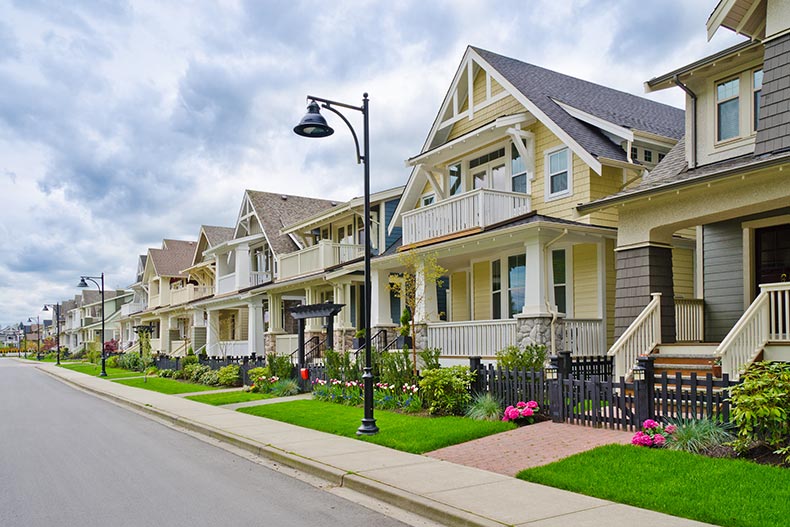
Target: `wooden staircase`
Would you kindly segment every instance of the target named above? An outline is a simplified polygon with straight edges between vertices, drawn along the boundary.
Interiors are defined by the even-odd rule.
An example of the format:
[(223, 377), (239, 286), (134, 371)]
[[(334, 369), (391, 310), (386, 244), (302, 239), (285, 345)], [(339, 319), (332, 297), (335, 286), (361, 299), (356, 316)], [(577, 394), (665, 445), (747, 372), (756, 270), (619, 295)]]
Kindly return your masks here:
[(656, 378), (666, 371), (668, 377), (674, 378), (678, 372), (684, 377), (690, 377), (692, 373), (696, 373), (698, 377), (704, 378), (707, 373), (713, 374), (714, 353), (719, 343), (697, 343), (692, 344), (684, 343), (680, 344), (659, 344), (651, 356), (655, 357), (654, 364)]

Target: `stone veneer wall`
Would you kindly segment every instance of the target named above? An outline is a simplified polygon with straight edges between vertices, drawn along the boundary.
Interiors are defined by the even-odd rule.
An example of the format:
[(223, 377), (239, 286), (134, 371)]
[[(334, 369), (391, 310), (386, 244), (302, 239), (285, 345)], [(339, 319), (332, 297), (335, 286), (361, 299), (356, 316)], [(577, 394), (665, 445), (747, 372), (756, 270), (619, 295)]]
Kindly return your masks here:
[[(552, 316), (532, 316), (516, 315), (516, 340), (515, 345), (522, 349), (529, 345), (545, 345), (551, 353), (551, 338)], [(564, 319), (560, 317), (554, 321), (555, 347), (555, 352), (559, 352), (564, 350)]]

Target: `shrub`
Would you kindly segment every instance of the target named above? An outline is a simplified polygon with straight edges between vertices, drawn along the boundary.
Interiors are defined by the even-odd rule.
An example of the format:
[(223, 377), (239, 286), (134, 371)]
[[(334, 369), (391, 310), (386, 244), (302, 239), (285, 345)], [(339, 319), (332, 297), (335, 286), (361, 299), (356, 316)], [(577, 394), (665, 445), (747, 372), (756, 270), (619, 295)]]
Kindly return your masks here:
[(475, 395), (465, 414), (466, 417), (476, 420), (495, 421), (499, 421), (502, 414), (502, 405), (499, 400), (489, 393), (480, 393)]
[(144, 367), (143, 361), (138, 353), (131, 352), (127, 352), (117, 357), (116, 363), (118, 367), (129, 370), (136, 371), (142, 371)]
[(162, 369), (158, 371), (158, 376), (162, 378), (172, 378), (174, 375), (174, 370), (170, 369)]
[(437, 348), (426, 348), (418, 352), (422, 364), (423, 370), (438, 369), (440, 366), (440, 362), (439, 358), (441, 354), (441, 349)]
[(496, 352), (497, 363), (502, 368), (508, 370), (519, 370), (521, 369), (534, 371), (542, 369), (547, 359), (547, 349), (545, 345), (528, 345), (523, 350), (515, 346), (509, 346), (502, 350)]
[(732, 441), (733, 437), (729, 431), (728, 426), (710, 419), (677, 419), (668, 421), (670, 425), (675, 426), (675, 431), (670, 435), (665, 447), (672, 450), (681, 450), (693, 453), (704, 453)]
[(636, 432), (631, 441), (632, 445), (659, 448), (664, 447), (669, 439), (676, 431), (675, 425), (669, 424), (665, 426), (654, 420), (648, 419), (644, 421), (642, 426), (643, 430)]
[(225, 386), (241, 386), (240, 366), (232, 364), (220, 368), (218, 372), (218, 384)]
[(178, 380), (182, 380), (187, 379), (187, 373), (185, 370), (181, 369), (182, 370), (175, 370), (172, 375), (172, 378)]
[(250, 369), (247, 374), (251, 384), (254, 388), (258, 380), (258, 379), (270, 377), (271, 375), (270, 371), (268, 367), (256, 367)]
[(380, 382), (397, 386), (401, 386), (405, 384), (415, 384), (417, 381), (413, 373), (412, 362), (410, 358), (408, 349), (387, 352), (382, 352), (379, 358), (379, 366)]
[(198, 357), (192, 353), (193, 354), (188, 354), (184, 357), (182, 361), (181, 360), (182, 367), (186, 367), (186, 366), (199, 363)]
[(341, 353), (328, 348), (324, 353), (324, 360), (326, 368), (326, 377), (331, 379), (354, 380), (359, 380), (360, 376), (358, 367), (351, 358), (351, 353), (347, 351)]
[(85, 354), (85, 356), (87, 361), (94, 364), (98, 364), (101, 358), (101, 354), (99, 350), (89, 346)]
[(200, 377), (206, 372), (212, 370), (209, 366), (197, 364), (189, 364), (183, 368), (184, 376), (185, 379), (195, 382), (199, 382)]
[(423, 400), (431, 414), (444, 415), (460, 415), (471, 401), (470, 388), (474, 375), (467, 366), (459, 366), (429, 370), (423, 372), (423, 378), (419, 384), (423, 391)]
[(760, 362), (752, 365), (741, 377), (741, 383), (731, 389), (731, 400), (734, 407), (731, 414), (733, 422), (737, 428), (736, 440), (733, 445), (737, 451), (743, 451), (749, 448), (755, 443), (768, 445), (790, 462), (790, 363), (772, 362)]
[(293, 365), (290, 356), (286, 355), (278, 355), (273, 353), (268, 355), (267, 356), (267, 360), (268, 366), (272, 375), (285, 379), (292, 378), (294, 374), (293, 371)]
[(115, 368), (119, 367), (118, 366), (118, 356), (112, 356), (106, 359), (106, 367)]
[(537, 402), (532, 400), (526, 402), (520, 401), (514, 406), (511, 405), (507, 407), (503, 413), (502, 421), (512, 421), (524, 424), (531, 424), (535, 422), (535, 416), (540, 412), (540, 408)]
[(202, 373), (197, 380), (200, 383), (213, 386), (220, 384), (220, 375), (218, 371), (209, 369), (209, 370)]
[(300, 393), (300, 389), (298, 383), (293, 379), (288, 378), (286, 379), (281, 379), (277, 381), (272, 385), (271, 392), (275, 395), (279, 397), (290, 396)]

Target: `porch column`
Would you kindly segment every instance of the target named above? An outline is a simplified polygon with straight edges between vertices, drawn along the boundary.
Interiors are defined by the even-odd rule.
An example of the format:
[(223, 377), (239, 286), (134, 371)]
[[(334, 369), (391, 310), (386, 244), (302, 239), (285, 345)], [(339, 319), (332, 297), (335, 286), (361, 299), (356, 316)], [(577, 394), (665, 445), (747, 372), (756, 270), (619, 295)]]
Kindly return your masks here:
[(269, 329), (267, 333), (267, 337), (264, 342), (265, 354), (276, 353), (276, 336), (284, 333), (282, 321), (282, 298), (280, 294), (267, 293), (268, 298), (269, 320)]
[(169, 316), (165, 316), (160, 318), (160, 328), (162, 328), (160, 331), (160, 346), (162, 353), (169, 354), (171, 353), (170, 344), (171, 341), (170, 337), (170, 333), (173, 328), (174, 321), (174, 317)]
[[(549, 234), (538, 232), (530, 233), (525, 245), (526, 260), (525, 293), (525, 299), (522, 314), (530, 316), (551, 316), (547, 303), (547, 296), (550, 267), (548, 263), (548, 257), (544, 248), (545, 244), (553, 237)], [(502, 269), (502, 274), (506, 275), (507, 269)]]
[(250, 254), (249, 246), (245, 243), (236, 247), (235, 262), (236, 260), (235, 277), (235, 286), (236, 290), (242, 289), (250, 286)]
[(390, 302), (389, 271), (378, 269), (372, 269), (371, 280), (372, 291), (371, 292), (371, 326), (374, 327), (385, 325), (392, 325)]
[(258, 297), (248, 303), (248, 354), (255, 354), (260, 355), (264, 353), (263, 308), (260, 297)]
[[(306, 318), (305, 330), (308, 332), (318, 332), (322, 331), (322, 318)], [(316, 289), (313, 287), (305, 287), (305, 304), (310, 305), (318, 303), (319, 296)]]
[(424, 273), (418, 268), (415, 281), (416, 295), (423, 300), (416, 306), (414, 319), (415, 323), (422, 322), (434, 322), (439, 320), (436, 290), (436, 281), (426, 282), (424, 278)]
[(648, 243), (638, 247), (616, 249), (616, 267), (615, 338), (621, 335), (651, 300), (651, 293), (661, 293), (661, 335), (663, 343), (674, 343), (676, 339), (675, 328), (674, 297), (671, 247), (662, 244)]
[(334, 285), (334, 303), (339, 304), (344, 304), (344, 306), (341, 310), (335, 317), (335, 323), (338, 329), (349, 329), (353, 327), (351, 320), (351, 303), (353, 300), (350, 293), (351, 285), (347, 280), (342, 282), (336, 282)]
[(219, 344), (219, 310), (208, 310), (208, 322), (206, 330), (206, 338), (207, 342), (206, 349), (207, 354), (214, 357)]

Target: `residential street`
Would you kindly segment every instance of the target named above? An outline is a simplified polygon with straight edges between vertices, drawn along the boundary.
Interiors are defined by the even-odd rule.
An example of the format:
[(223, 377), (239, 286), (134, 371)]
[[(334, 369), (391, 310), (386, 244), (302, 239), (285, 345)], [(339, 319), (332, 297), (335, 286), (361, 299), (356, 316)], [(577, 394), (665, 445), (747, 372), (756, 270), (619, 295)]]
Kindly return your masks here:
[(288, 525), (364, 525), (391, 526), (403, 524), (181, 433), (132, 412), (69, 387), (30, 366), (8, 359), (0, 359), (0, 525), (5, 527), (70, 526), (119, 526)]

